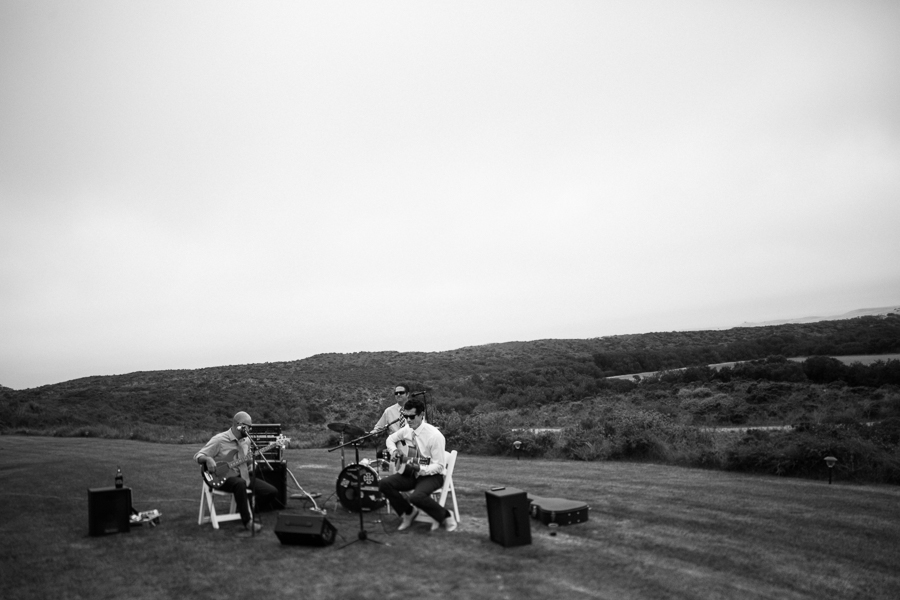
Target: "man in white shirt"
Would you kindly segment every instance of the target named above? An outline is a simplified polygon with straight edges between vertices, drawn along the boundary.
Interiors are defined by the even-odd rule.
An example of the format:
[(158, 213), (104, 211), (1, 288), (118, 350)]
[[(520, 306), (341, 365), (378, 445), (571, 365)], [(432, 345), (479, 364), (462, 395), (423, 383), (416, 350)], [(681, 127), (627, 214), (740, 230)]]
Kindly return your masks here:
[[(432, 498), (431, 494), (442, 487), (445, 458), (445, 439), (438, 429), (425, 421), (425, 405), (421, 399), (413, 398), (405, 402), (402, 413), (407, 424), (387, 437), (386, 445), (393, 459), (400, 461), (401, 465), (396, 473), (380, 481), (379, 490), (390, 503), (395, 512), (403, 518), (398, 530), (404, 530), (410, 527), (421, 509), (436, 522), (432, 530), (442, 525), (449, 531), (454, 531), (458, 526), (453, 514)], [(400, 492), (412, 490), (408, 501)], [(405, 453), (397, 444), (405, 445), (408, 449)]]

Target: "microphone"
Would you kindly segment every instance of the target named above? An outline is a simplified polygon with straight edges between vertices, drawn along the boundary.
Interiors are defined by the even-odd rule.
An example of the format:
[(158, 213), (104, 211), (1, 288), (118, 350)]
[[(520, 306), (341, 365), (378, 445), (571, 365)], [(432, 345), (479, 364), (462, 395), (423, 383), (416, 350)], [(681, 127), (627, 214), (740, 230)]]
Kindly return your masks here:
[(411, 394), (411, 397), (415, 397), (417, 396), (424, 395), (428, 392), (423, 391), (419, 391)]
[(242, 424), (237, 427), (237, 428), (243, 435), (243, 437), (246, 437), (248, 433), (248, 427), (246, 424)]

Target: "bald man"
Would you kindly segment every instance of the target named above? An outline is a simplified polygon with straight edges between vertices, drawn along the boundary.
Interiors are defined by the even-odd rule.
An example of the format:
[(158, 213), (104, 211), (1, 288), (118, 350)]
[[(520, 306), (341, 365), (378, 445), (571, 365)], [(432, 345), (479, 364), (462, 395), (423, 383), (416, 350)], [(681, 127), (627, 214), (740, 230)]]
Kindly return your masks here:
[[(249, 431), (252, 426), (252, 420), (249, 414), (243, 411), (235, 414), (229, 429), (212, 437), (209, 441), (193, 458), (200, 464), (205, 464), (210, 472), (215, 472), (217, 463), (231, 463), (241, 457), (247, 457), (250, 453)], [(250, 472), (247, 462), (242, 462), (237, 471), (231, 470), (219, 490), (233, 493), (245, 528), (254, 532), (261, 531), (261, 524), (253, 520), (247, 498), (247, 488), (252, 489), (257, 499), (276, 494), (278, 489), (268, 483), (258, 479)]]

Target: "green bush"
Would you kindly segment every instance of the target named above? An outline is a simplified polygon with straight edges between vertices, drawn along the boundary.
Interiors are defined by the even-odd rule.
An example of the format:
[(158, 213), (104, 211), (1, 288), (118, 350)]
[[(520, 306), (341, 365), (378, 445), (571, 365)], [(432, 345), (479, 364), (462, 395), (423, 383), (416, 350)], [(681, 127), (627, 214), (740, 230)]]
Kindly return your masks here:
[(766, 435), (746, 435), (726, 451), (725, 469), (799, 477), (822, 478), (828, 476), (824, 458), (831, 455), (839, 459), (834, 469), (834, 477), (847, 480), (892, 483), (900, 483), (900, 461), (897, 457), (900, 438), (900, 420), (872, 426), (853, 424), (840, 424), (804, 425), (792, 431), (776, 432)]
[(626, 407), (615, 406), (590, 419), (584, 419), (577, 425), (564, 429), (561, 444), (562, 456), (578, 460), (598, 460), (615, 459), (646, 460), (682, 464), (693, 464), (697, 461), (708, 464), (718, 462), (712, 458), (712, 438), (695, 428), (683, 425), (671, 418), (658, 412)]

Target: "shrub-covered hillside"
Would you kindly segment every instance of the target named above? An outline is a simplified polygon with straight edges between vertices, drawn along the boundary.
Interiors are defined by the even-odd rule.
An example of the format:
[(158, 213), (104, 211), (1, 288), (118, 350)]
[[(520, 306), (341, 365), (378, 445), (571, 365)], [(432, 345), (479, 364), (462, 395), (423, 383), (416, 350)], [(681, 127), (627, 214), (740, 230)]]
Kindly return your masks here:
[[(900, 353), (900, 315), (815, 323), (712, 331), (659, 333), (580, 340), (546, 340), (502, 343), (434, 353), (376, 352), (320, 355), (297, 361), (91, 377), (25, 390), (0, 389), (0, 431), (61, 435), (101, 435), (193, 443), (225, 427), (236, 410), (249, 410), (256, 423), (279, 422), (299, 446), (322, 446), (338, 441), (326, 423), (347, 421), (368, 428), (392, 400), (392, 386), (401, 381), (427, 393), (430, 420), (440, 426), (452, 446), (467, 452), (511, 454), (513, 437), (525, 442), (522, 454), (575, 459), (636, 459), (807, 476), (820, 468), (821, 452), (843, 452), (855, 458), (841, 465), (845, 475), (867, 480), (900, 482), (897, 441), (900, 418), (900, 360), (847, 365), (825, 355)], [(795, 426), (787, 430), (755, 434), (745, 439), (712, 428), (762, 425)], [(640, 382), (607, 378), (623, 372), (662, 370)], [(708, 363), (743, 361), (727, 368), (709, 368)], [(801, 363), (784, 358), (796, 355), (815, 355)]]
[[(478, 406), (482, 411), (536, 407), (576, 401), (629, 389), (629, 383), (605, 378), (630, 372), (703, 366), (724, 361), (761, 359), (776, 356), (900, 353), (900, 316), (890, 315), (806, 324), (710, 331), (655, 333), (580, 340), (547, 340), (493, 344), (442, 352), (375, 352), (319, 355), (296, 361), (89, 377), (26, 390), (0, 389), (0, 428), (47, 428), (102, 424), (116, 427), (165, 424), (190, 429), (213, 430), (240, 408), (250, 411), (257, 422), (278, 422), (289, 426), (318, 425), (333, 421), (374, 421), (388, 400), (388, 391), (396, 382), (408, 382), (416, 388), (429, 391), (429, 401), (445, 410), (469, 415)], [(806, 376), (803, 370), (794, 369), (791, 381), (803, 383)], [(703, 376), (690, 368), (689, 376)]]

